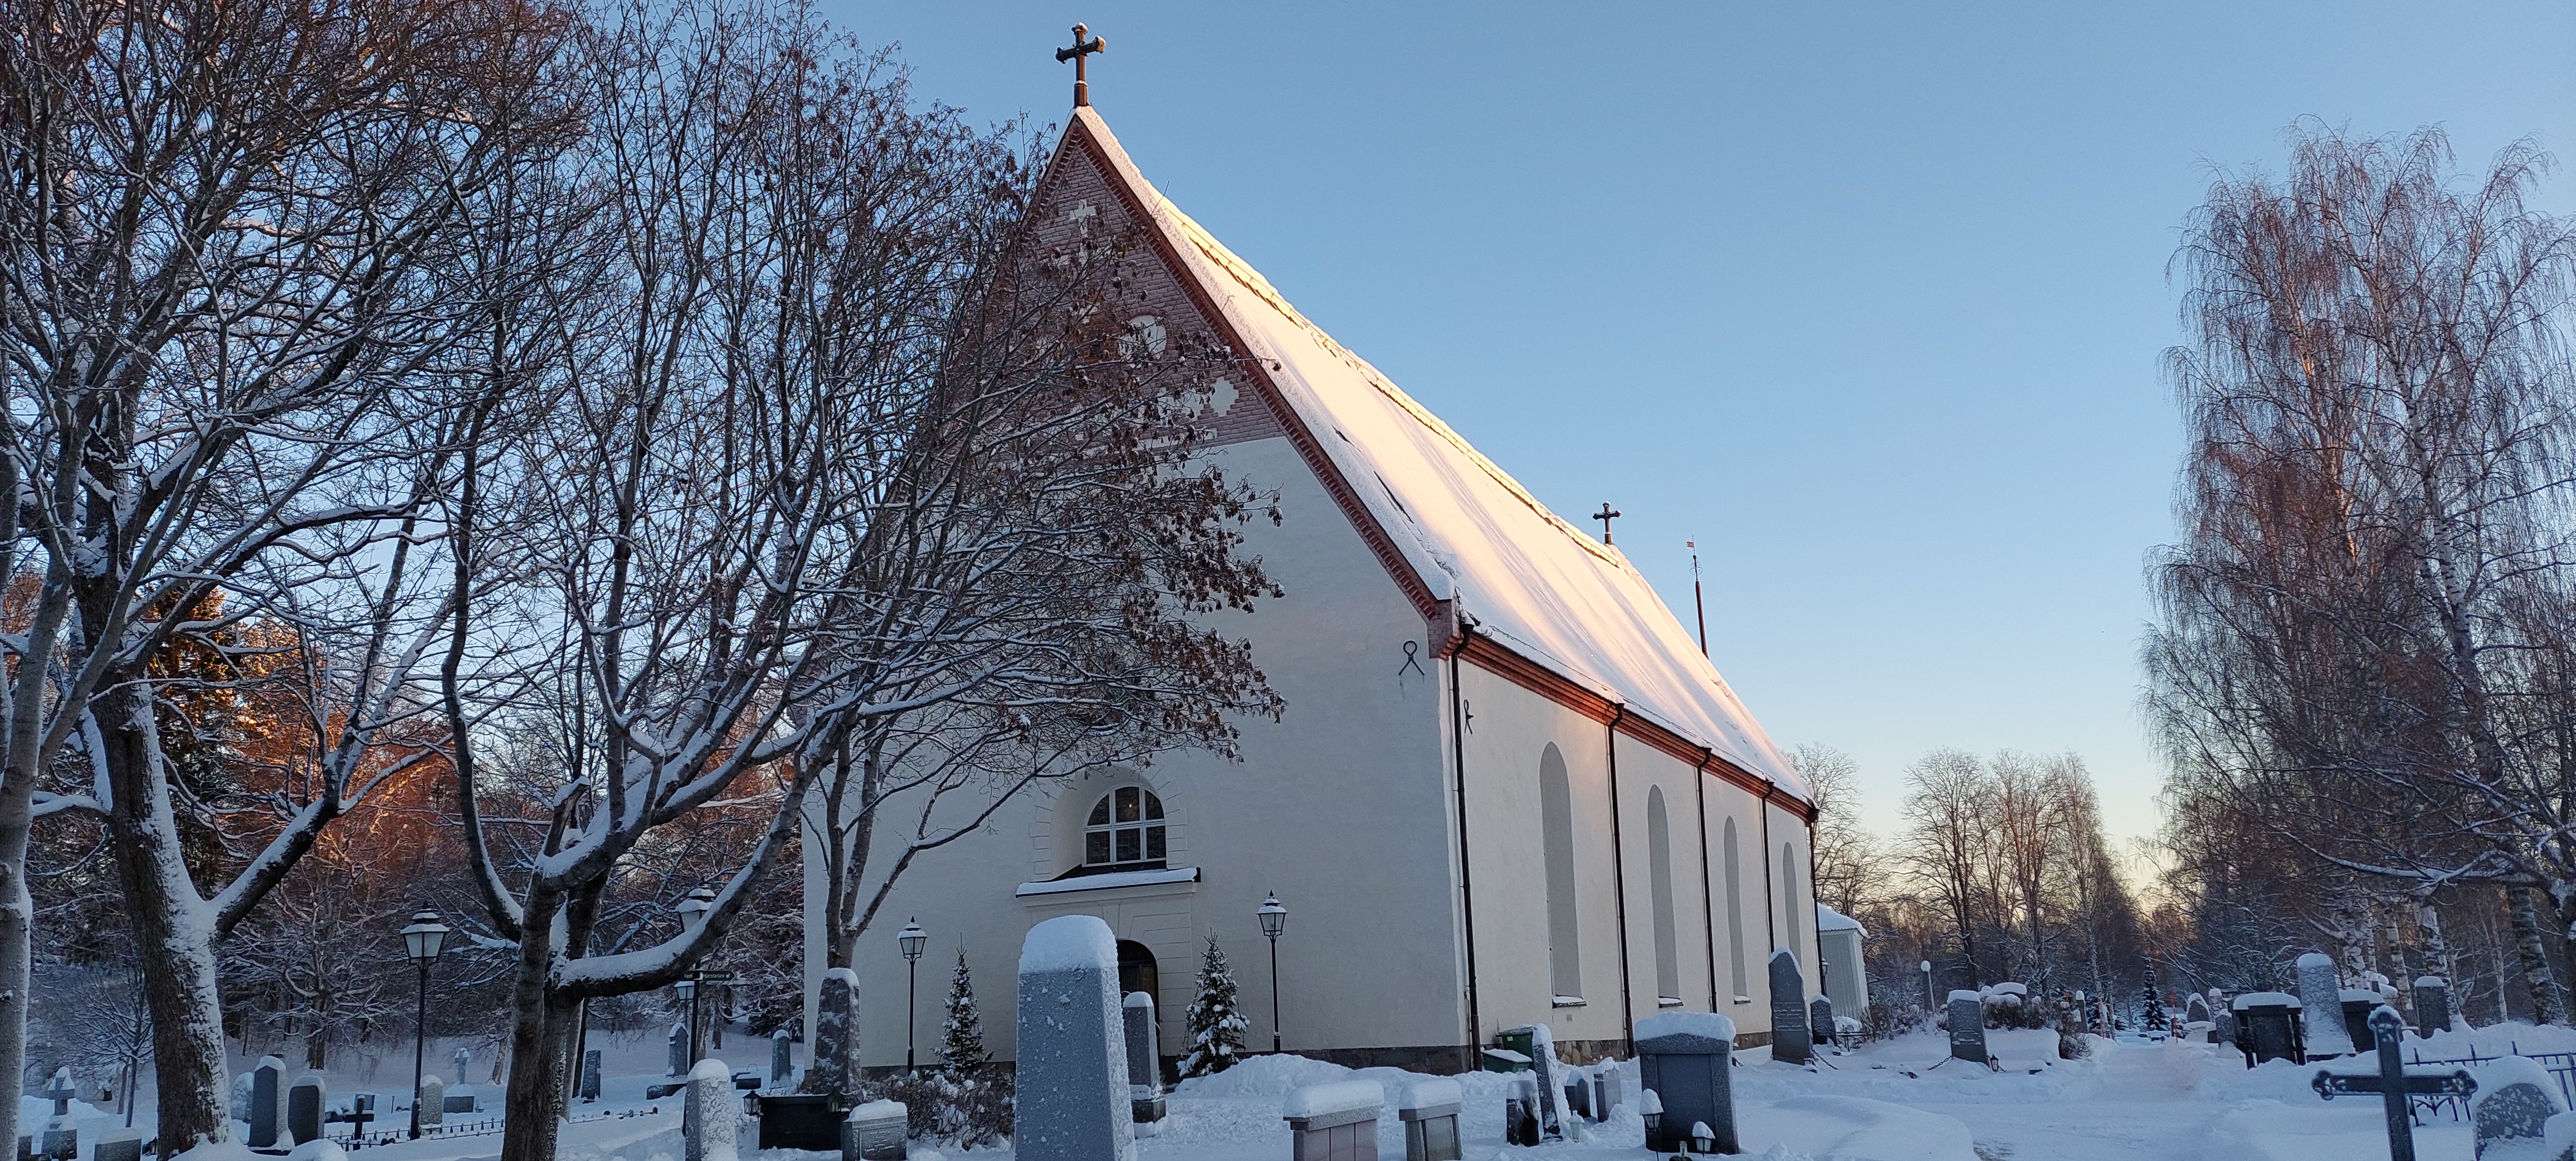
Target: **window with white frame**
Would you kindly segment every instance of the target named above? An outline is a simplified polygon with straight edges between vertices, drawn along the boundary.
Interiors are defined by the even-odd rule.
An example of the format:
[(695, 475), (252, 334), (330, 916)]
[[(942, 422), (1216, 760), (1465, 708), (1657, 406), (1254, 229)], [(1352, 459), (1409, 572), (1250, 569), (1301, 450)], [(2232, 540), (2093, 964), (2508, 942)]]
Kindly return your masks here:
[(1166, 835), (1163, 804), (1153, 793), (1137, 786), (1118, 787), (1098, 801), (1087, 821), (1084, 840), (1084, 867), (1089, 868), (1111, 868), (1139, 864), (1158, 864), (1166, 859)]

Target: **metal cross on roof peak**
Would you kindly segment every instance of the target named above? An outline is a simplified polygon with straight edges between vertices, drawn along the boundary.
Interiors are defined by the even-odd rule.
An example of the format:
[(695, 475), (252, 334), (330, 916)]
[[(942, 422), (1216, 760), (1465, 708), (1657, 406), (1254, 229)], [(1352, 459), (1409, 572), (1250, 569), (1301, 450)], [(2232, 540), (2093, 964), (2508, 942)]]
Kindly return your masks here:
[(1608, 503), (1604, 501), (1601, 511), (1592, 515), (1591, 518), (1602, 522), (1604, 527), (1603, 540), (1605, 545), (1612, 544), (1611, 521), (1622, 516), (1624, 514), (1612, 509)]
[(1072, 27), (1075, 43), (1070, 47), (1057, 49), (1055, 55), (1059, 63), (1069, 60), (1075, 64), (1074, 105), (1080, 107), (1089, 106), (1085, 58), (1089, 55), (1105, 51), (1105, 38), (1090, 35), (1086, 25), (1078, 23)]

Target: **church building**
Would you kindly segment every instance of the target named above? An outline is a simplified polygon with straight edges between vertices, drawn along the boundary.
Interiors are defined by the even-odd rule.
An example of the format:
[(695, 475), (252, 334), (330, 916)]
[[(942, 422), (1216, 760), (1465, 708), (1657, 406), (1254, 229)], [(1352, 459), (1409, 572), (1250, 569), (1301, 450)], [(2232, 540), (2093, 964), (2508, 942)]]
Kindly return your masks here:
[[(1796, 957), (1809, 997), (1819, 992), (1820, 917), (1811, 891), (1811, 792), (1670, 611), (1619, 550), (1553, 513), (1438, 418), (1304, 317), (1269, 282), (1150, 186), (1093, 107), (1076, 106), (1033, 205), (1039, 219), (1139, 230), (1152, 253), (1132, 327), (1205, 335), (1244, 356), (1245, 381), (1212, 384), (1206, 454), (1233, 479), (1276, 492), (1285, 523), (1247, 528), (1248, 544), (1286, 595), (1224, 618), (1286, 701), (1285, 720), (1243, 722), (1239, 762), (1182, 752), (1140, 769), (1043, 782), (1004, 806), (986, 831), (923, 855), (897, 886), (860, 956), (860, 1058), (871, 1069), (904, 1063), (906, 972), (893, 932), (909, 916), (930, 933), (915, 1016), (923, 1059), (936, 1044), (948, 969), (962, 948), (978, 989), (988, 1047), (1011, 1060), (1014, 970), (1026, 930), (1057, 915), (1097, 915), (1117, 934), (1124, 988), (1156, 997), (1165, 1055), (1187, 1051), (1184, 1017), (1206, 942), (1216, 939), (1235, 967), (1250, 1052), (1284, 1050), (1346, 1064), (1457, 1071), (1507, 1028), (1548, 1024), (1560, 1054), (1574, 1061), (1627, 1053), (1639, 1018), (1679, 1009), (1731, 1016), (1746, 1047), (1770, 1042), (1766, 963), (1776, 947)], [(1256, 913), (1273, 894), (1287, 912), (1283, 932), (1268, 941)]]

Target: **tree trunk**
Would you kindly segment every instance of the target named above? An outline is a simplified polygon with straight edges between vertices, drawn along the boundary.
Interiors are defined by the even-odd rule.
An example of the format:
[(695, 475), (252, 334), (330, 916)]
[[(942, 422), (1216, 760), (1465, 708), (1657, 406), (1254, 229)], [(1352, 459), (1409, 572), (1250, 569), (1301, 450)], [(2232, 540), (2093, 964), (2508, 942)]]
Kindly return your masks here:
[(110, 822), (119, 877), (141, 961), (145, 998), (151, 1014), (158, 1103), (158, 1138), (166, 1155), (229, 1138), (229, 1111), (223, 1084), (225, 1065), (214, 921), (186, 866), (166, 781), (161, 775), (148, 684), (113, 681), (94, 701), (115, 803)]
[[(12, 1078), (12, 1092), (26, 1072), (25, 1024), (32, 983), (32, 926), (33, 904), (26, 877), (26, 857), (30, 838), (35, 770), (11, 769), (0, 783), (0, 1076)], [(20, 1135), (20, 1100), (0, 1100), (0, 1141), (16, 1141)]]
[(526, 908), (513, 991), (510, 1069), (506, 1080), (504, 1134), (500, 1161), (553, 1161), (564, 1110), (561, 1056), (576, 1004), (555, 994), (551, 976), (554, 942), (551, 936), (563, 919), (560, 898), (540, 888), (532, 891)]
[(2531, 991), (2534, 1023), (2557, 1024), (2566, 1020), (2565, 1007), (2545, 952), (2531, 888), (2522, 886), (2506, 887), (2511, 926), (2520, 959), (2520, 968)]

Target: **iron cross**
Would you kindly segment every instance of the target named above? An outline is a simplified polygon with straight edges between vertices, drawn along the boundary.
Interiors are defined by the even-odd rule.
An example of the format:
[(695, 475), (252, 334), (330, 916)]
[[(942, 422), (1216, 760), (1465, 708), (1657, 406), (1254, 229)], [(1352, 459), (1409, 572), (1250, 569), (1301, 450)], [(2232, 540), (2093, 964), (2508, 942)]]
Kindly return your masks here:
[(1611, 531), (1611, 521), (1624, 514), (1612, 509), (1608, 503), (1604, 502), (1600, 512), (1593, 514), (1592, 519), (1598, 520), (1603, 523), (1604, 529), (1603, 541), (1605, 545), (1613, 543)]
[(1072, 29), (1075, 43), (1071, 47), (1057, 49), (1055, 55), (1060, 64), (1070, 59), (1076, 66), (1076, 78), (1074, 86), (1074, 104), (1078, 107), (1089, 105), (1084, 57), (1105, 51), (1105, 38), (1090, 36), (1086, 25), (1078, 23)]

